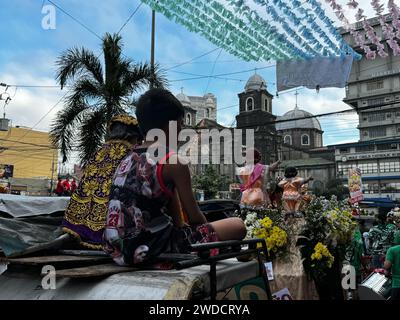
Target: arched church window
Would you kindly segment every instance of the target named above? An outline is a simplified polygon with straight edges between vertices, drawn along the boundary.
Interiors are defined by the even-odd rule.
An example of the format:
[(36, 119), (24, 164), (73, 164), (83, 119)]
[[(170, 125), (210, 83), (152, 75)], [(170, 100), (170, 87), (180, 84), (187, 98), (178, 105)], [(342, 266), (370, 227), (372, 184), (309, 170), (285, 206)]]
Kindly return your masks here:
[(303, 134), (301, 137), (301, 144), (304, 145), (310, 145), (310, 138), (308, 134)]
[(264, 108), (263, 110), (271, 113), (272, 110), (271, 109), (270, 103), (268, 99), (264, 99)]
[(207, 109), (206, 114), (208, 115), (205, 117), (210, 118), (210, 109)]
[(186, 117), (186, 123), (187, 125), (191, 125), (191, 114), (188, 113)]
[(292, 139), (290, 135), (286, 135), (284, 138), (284, 143), (290, 145), (292, 144)]
[(254, 99), (252, 97), (248, 97), (246, 100), (246, 111), (252, 111), (254, 108)]

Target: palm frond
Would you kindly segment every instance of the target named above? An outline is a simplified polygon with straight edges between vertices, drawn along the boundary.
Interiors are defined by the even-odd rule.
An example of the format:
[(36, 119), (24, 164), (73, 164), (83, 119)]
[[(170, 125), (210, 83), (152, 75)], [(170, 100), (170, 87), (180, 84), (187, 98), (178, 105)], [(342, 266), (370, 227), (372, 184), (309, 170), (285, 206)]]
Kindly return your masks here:
[(60, 149), (61, 155), (63, 159), (63, 162), (67, 162), (69, 153), (72, 151), (72, 141), (74, 140), (75, 136), (74, 128), (75, 124), (81, 121), (84, 111), (87, 110), (87, 106), (84, 101), (81, 97), (76, 96), (75, 98), (69, 97), (67, 99), (66, 107), (57, 114), (56, 117), (51, 126), (50, 133), (50, 139), (54, 146)]
[(164, 73), (159, 69), (158, 65), (155, 65), (154, 70), (154, 75), (149, 64), (147, 63), (138, 63), (133, 65), (127, 73), (123, 75), (122, 87), (127, 89), (127, 94), (131, 94), (140, 90), (153, 83), (153, 86), (157, 88), (162, 88), (166, 87), (168, 83)]
[(153, 82), (153, 87), (157, 88), (166, 89), (168, 88), (169, 84), (167, 78), (166, 71), (160, 68), (159, 64), (155, 64), (154, 68), (154, 72), (152, 80)]
[(80, 156), (82, 165), (86, 165), (93, 156), (103, 142), (104, 137), (106, 132), (106, 115), (102, 107), (99, 110), (93, 111), (84, 116), (80, 130), (79, 135), (79, 144)]
[(95, 102), (101, 100), (103, 97), (103, 88), (99, 84), (95, 82), (90, 78), (86, 77), (82, 77), (82, 78), (76, 81), (73, 86), (72, 95), (70, 95), (67, 101), (73, 103), (73, 101), (82, 99), (87, 105), (91, 104), (88, 102), (95, 100)]
[(114, 34), (112, 35), (107, 32), (103, 39), (103, 48), (105, 67), (105, 82), (108, 87), (115, 85), (118, 81), (118, 71), (122, 66), (122, 62), (124, 61), (122, 57), (122, 39), (120, 35)]
[(60, 56), (56, 62), (58, 68), (56, 76), (56, 79), (61, 86), (62, 89), (66, 84), (68, 80), (75, 77), (75, 76), (85, 74), (86, 76), (90, 76), (94, 79), (100, 84), (104, 83), (103, 76), (103, 69), (100, 61), (98, 57), (92, 52), (84, 48), (73, 48), (69, 49)]

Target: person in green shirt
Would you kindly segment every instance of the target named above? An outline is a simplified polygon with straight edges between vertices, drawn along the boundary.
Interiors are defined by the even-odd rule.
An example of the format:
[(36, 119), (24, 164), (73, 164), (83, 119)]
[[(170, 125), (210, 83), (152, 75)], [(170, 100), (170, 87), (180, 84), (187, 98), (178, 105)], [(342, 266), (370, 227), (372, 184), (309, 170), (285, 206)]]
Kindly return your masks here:
[(392, 283), (391, 300), (400, 300), (400, 230), (394, 234), (394, 246), (388, 249), (386, 256), (386, 260), (384, 264), (385, 269), (389, 271), (391, 270), (392, 276)]

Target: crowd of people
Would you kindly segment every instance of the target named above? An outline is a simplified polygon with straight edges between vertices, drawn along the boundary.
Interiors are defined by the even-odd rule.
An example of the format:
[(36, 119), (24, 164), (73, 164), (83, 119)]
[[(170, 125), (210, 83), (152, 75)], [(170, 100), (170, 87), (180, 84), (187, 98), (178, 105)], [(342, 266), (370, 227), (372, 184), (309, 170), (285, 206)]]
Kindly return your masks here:
[(390, 211), (382, 208), (377, 217), (377, 221), (373, 227), (368, 232), (363, 234), (365, 244), (366, 254), (372, 255), (372, 266), (377, 269), (384, 268), (387, 275), (391, 275), (392, 281), (392, 287), (391, 300), (400, 300), (400, 210), (397, 208)]
[(70, 196), (74, 193), (78, 186), (78, 184), (75, 178), (71, 179), (73, 180), (71, 182), (69, 177), (68, 177), (64, 180), (60, 178), (59, 177), (54, 193), (58, 196)]

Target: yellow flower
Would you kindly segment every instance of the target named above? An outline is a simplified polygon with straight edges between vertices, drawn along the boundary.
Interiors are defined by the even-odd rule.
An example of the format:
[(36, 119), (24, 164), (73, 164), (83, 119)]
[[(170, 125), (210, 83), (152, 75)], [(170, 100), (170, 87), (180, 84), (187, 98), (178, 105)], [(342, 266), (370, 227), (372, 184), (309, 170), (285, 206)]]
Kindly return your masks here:
[(273, 223), (271, 219), (267, 217), (263, 218), (260, 222), (261, 226), (264, 228), (268, 229), (272, 227)]
[(331, 268), (333, 264), (334, 260), (334, 258), (332, 254), (329, 251), (326, 245), (325, 245), (320, 242), (318, 242), (314, 248), (314, 251), (312, 255), (311, 256), (311, 260), (316, 260), (320, 261), (325, 258), (327, 260), (327, 264), (328, 268)]

